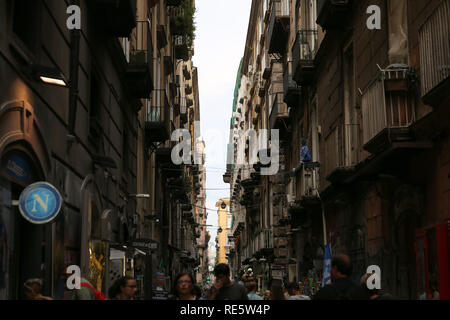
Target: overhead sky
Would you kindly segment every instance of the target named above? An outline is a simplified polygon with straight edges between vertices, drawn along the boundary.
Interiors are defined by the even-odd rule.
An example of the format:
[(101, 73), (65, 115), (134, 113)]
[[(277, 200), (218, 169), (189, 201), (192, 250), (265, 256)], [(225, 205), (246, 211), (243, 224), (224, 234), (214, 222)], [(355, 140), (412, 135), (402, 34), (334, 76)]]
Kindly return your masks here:
[[(207, 173), (206, 184), (207, 208), (213, 210), (207, 210), (208, 216), (207, 224), (218, 226), (216, 202), (221, 198), (229, 198), (229, 184), (225, 184), (222, 177), (226, 170), (226, 155), (235, 83), (240, 60), (243, 57), (251, 6), (251, 0), (196, 0), (196, 27), (195, 54), (193, 58), (194, 65), (198, 68), (201, 117), (201, 133), (206, 145), (206, 167)], [(210, 248), (215, 251), (215, 238), (217, 234), (217, 228), (208, 227), (211, 234)]]

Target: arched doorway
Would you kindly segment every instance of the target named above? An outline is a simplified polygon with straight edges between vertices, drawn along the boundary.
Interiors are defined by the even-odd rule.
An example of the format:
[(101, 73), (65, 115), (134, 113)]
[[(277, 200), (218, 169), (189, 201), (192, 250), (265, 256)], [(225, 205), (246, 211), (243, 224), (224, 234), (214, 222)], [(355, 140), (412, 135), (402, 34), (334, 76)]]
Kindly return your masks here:
[(50, 287), (49, 278), (51, 255), (51, 234), (48, 225), (38, 225), (30, 223), (22, 217), (16, 204), (23, 190), (29, 185), (38, 181), (45, 181), (45, 177), (36, 156), (26, 142), (20, 141), (10, 145), (3, 150), (0, 159), (1, 168), (0, 173), (0, 186), (3, 200), (0, 204), (0, 214), (2, 222), (6, 246), (3, 246), (2, 258), (4, 262), (2, 270), (7, 277), (3, 284), (2, 298), (9, 299), (24, 299), (23, 284), (27, 279), (34, 278), (43, 279), (49, 291)]

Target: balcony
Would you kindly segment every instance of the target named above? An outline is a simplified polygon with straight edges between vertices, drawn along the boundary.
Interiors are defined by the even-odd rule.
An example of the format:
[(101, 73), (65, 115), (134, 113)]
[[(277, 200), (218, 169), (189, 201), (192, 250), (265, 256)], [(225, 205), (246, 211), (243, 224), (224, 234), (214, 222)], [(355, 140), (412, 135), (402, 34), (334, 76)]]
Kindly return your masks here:
[(315, 205), (320, 202), (319, 197), (319, 170), (320, 164), (317, 162), (310, 162), (308, 163), (302, 163), (299, 167), (295, 168), (293, 172), (288, 175), (290, 175), (289, 182), (286, 189), (287, 200), (289, 207), (289, 213), (295, 218), (295, 214), (303, 212), (304, 208), (309, 205)]
[(352, 0), (317, 0), (317, 14), (318, 12), (317, 24), (321, 26), (324, 30), (335, 29), (340, 29), (346, 26), (349, 21), (349, 15), (352, 9)]
[(269, 257), (273, 255), (274, 251), (274, 240), (273, 233), (271, 229), (266, 229), (259, 234), (256, 240), (257, 240), (258, 246), (258, 252), (260, 256)]
[(362, 102), (363, 130), (363, 141), (364, 149), (374, 154), (384, 151), (395, 143), (400, 142), (412, 141), (413, 139), (409, 127), (416, 121), (416, 105), (413, 91), (410, 87), (409, 74), (409, 68), (406, 66), (402, 67), (396, 66), (382, 70), (374, 81), (372, 81), (363, 93)]
[(132, 29), (136, 27), (136, 0), (94, 0), (89, 2), (93, 4), (94, 8), (94, 12), (99, 19), (101, 19), (101, 24), (109, 35), (116, 37), (129, 37)]
[(345, 143), (352, 140), (345, 138), (345, 135), (351, 133), (354, 126), (352, 125), (339, 124), (330, 130), (325, 140), (325, 157), (322, 163), (323, 167), (323, 175), (327, 180), (333, 184), (341, 184), (354, 174), (355, 170), (355, 163), (350, 161), (352, 152), (357, 152), (359, 145), (355, 147), (357, 151), (348, 151), (350, 146), (346, 147)]
[(176, 59), (181, 59), (185, 61), (189, 60), (189, 48), (187, 40), (188, 39), (184, 36), (175, 36), (175, 55)]
[(175, 102), (178, 106), (179, 108), (180, 122), (182, 126), (188, 121), (188, 111), (187, 106), (186, 97), (175, 96)]
[(161, 49), (165, 47), (168, 44), (167, 39), (167, 35), (166, 30), (164, 25), (157, 25), (157, 38), (158, 48)]
[(126, 74), (128, 90), (133, 98), (149, 98), (151, 92), (153, 88), (153, 77), (152, 73), (153, 67), (153, 51), (150, 25), (150, 21), (139, 21), (135, 31), (132, 36), (134, 38), (135, 44), (130, 52), (129, 63), (127, 67)]
[(184, 65), (183, 70), (183, 74), (185, 79), (187, 80), (191, 80), (191, 73), (188, 69), (187, 65)]
[(315, 66), (314, 61), (317, 44), (317, 30), (301, 30), (297, 32), (295, 41), (293, 46), (292, 53), (293, 60), (292, 63), (292, 68), (294, 75), (295, 80), (299, 86), (310, 86), (314, 76), (315, 70)]
[(285, 52), (287, 43), (289, 36), (290, 13), (289, 10), (289, 0), (272, 0), (271, 13), (270, 20), (268, 28), (268, 37), (267, 37), (269, 45), (268, 49), (268, 53), (271, 54), (275, 53), (282, 54)]
[[(301, 99), (301, 87), (297, 85), (293, 78), (292, 66), (292, 62), (289, 60), (285, 66), (283, 77), (284, 101), (289, 108), (296, 109), (302, 106), (300, 99)], [(304, 110), (300, 110), (299, 113), (302, 114)]]
[(283, 93), (275, 93), (274, 95), (274, 99), (271, 112), (270, 115), (269, 121), (270, 125), (270, 129), (280, 129), (283, 125), (283, 120), (289, 119), (289, 115), (288, 110), (286, 105), (283, 101)]
[(147, 108), (147, 118), (145, 127), (146, 131), (146, 137), (147, 141), (151, 143), (160, 142), (164, 142), (169, 139), (171, 131), (170, 107), (166, 93), (164, 89), (157, 89), (152, 91), (152, 96), (151, 103), (148, 99)]
[(420, 28), (419, 33), (421, 72), (422, 96), (425, 103), (431, 106), (436, 107), (443, 103), (449, 97), (450, 87), (450, 14), (450, 0), (444, 0), (436, 10)]

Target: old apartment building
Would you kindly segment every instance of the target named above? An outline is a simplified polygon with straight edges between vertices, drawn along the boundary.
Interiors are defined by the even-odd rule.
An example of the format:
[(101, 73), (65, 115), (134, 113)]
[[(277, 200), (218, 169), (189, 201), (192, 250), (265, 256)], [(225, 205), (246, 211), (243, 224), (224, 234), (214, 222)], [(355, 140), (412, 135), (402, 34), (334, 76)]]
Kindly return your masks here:
[[(232, 201), (234, 247), (230, 255), (236, 273), (251, 265), (259, 277), (260, 290), (273, 278), (282, 278), (286, 281), (302, 281), (308, 276), (320, 285), (322, 270), (324, 245), (331, 244), (332, 253), (345, 252), (353, 259), (355, 282), (371, 264), (381, 266), (383, 289), (401, 298), (430, 298), (433, 288), (438, 290), (442, 299), (450, 297), (449, 243), (450, 171), (449, 114), (450, 52), (449, 43), (450, 1), (357, 1), (303, 0), (255, 1), (252, 6), (244, 55), (238, 74), (231, 126), (235, 131), (228, 146), (229, 158), (235, 162), (228, 168), (223, 180), (229, 182)], [(238, 132), (238, 128), (259, 131), (263, 129), (279, 129), (279, 172), (268, 176), (261, 175), (265, 150), (253, 161), (248, 137)], [(377, 5), (381, 10), (381, 29), (368, 29), (367, 7)], [(310, 150), (310, 159), (301, 158), (302, 145)], [(276, 146), (268, 134), (267, 145), (276, 154)]]
[[(0, 299), (23, 299), (23, 283), (28, 278), (44, 279), (45, 294), (62, 299), (69, 292), (64, 292), (60, 277), (66, 265), (80, 265), (82, 275), (104, 294), (115, 279), (126, 274), (138, 279), (138, 298), (151, 298), (154, 288), (170, 289), (173, 273), (183, 267), (196, 268), (198, 282), (206, 272), (208, 235), (201, 227), (207, 217), (204, 209), (205, 193), (204, 145), (194, 135), (194, 121), (200, 119), (197, 69), (192, 63), (194, 33), (193, 20), (195, 5), (193, 1), (139, 0), (102, 1), (6, 0), (0, 2), (0, 149), (1, 164), (0, 187)], [(21, 217), (16, 202), (24, 188), (37, 181), (44, 181), (56, 186), (63, 199), (62, 209), (56, 220), (42, 225), (31, 224)], [(172, 132), (184, 127), (192, 133), (193, 145), (203, 145), (197, 153), (199, 165), (172, 165), (170, 152), (175, 143), (170, 141)], [(67, 30), (67, 5), (78, 5), (81, 10), (81, 29)], [(177, 258), (181, 261), (180, 266), (173, 267)]]

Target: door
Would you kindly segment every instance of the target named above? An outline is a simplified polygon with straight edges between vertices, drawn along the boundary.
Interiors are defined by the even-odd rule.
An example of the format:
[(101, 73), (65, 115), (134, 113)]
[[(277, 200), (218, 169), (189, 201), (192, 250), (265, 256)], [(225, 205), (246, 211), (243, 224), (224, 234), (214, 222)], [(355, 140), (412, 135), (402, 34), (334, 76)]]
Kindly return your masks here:
[(416, 233), (415, 250), (416, 254), (416, 268), (417, 294), (419, 299), (424, 300), (445, 300), (450, 299), (450, 281), (448, 235), (448, 225), (444, 224), (430, 228), (418, 230)]

